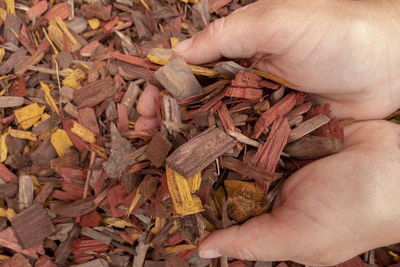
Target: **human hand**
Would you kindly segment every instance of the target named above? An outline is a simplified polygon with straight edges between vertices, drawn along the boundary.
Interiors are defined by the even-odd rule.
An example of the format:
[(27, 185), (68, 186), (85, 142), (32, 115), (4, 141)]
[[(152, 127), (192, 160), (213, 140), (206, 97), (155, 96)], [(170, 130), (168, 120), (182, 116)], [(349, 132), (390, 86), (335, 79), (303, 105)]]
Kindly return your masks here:
[(289, 260), (313, 266), (337, 264), (370, 249), (395, 243), (400, 240), (400, 227), (398, 221), (400, 217), (398, 206), (400, 199), (398, 191), (400, 187), (400, 126), (386, 121), (370, 121), (356, 123), (345, 128), (344, 149), (340, 152), (309, 164), (292, 175), (284, 184), (276, 205), (270, 214), (265, 214), (249, 220), (244, 224), (213, 232), (199, 245), (199, 252), (201, 257), (215, 257), (219, 254), (240, 259), (273, 261)]
[(298, 85), (295, 89), (315, 94), (318, 101), (322, 104), (328, 102), (335, 116), (342, 118), (352, 117), (357, 120), (381, 119), (400, 107), (400, 29), (399, 25), (400, 3), (395, 0), (370, 1), (270, 0), (261, 0), (242, 8), (225, 18), (220, 19), (212, 23), (203, 31), (195, 35), (193, 39), (182, 42), (175, 47), (174, 54), (183, 56), (188, 63), (199, 64), (213, 61), (223, 56), (230, 58), (253, 58), (260, 61), (255, 67)]

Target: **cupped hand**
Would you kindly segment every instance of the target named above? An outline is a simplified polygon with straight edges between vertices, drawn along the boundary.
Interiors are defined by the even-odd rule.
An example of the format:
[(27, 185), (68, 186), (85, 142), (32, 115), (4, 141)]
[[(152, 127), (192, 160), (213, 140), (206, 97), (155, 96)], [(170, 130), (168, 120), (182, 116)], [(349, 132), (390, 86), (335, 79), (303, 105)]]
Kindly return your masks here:
[(398, 191), (400, 187), (400, 126), (386, 121), (370, 121), (356, 123), (345, 128), (345, 136), (344, 149), (340, 152), (309, 164), (292, 175), (283, 185), (278, 204), (273, 209), (271, 213), (256, 217), (240, 225), (213, 232), (199, 245), (199, 252), (202, 257), (215, 257), (220, 254), (240, 259), (273, 261), (288, 260), (315, 266), (337, 264), (370, 249), (395, 243), (400, 240), (399, 210), (400, 196)]
[(192, 39), (186, 40), (175, 47), (175, 54), (183, 56), (188, 63), (198, 64), (214, 61), (221, 57), (234, 58), (253, 58), (258, 60), (257, 68), (282, 78), (296, 85), (296, 89), (315, 94), (321, 103), (330, 102), (333, 113), (340, 118), (352, 117), (357, 120), (381, 119), (400, 107), (400, 2), (395, 0), (374, 0), (354, 1), (346, 0), (332, 1), (310, 0), (260, 0), (210, 24), (206, 29), (195, 35)]

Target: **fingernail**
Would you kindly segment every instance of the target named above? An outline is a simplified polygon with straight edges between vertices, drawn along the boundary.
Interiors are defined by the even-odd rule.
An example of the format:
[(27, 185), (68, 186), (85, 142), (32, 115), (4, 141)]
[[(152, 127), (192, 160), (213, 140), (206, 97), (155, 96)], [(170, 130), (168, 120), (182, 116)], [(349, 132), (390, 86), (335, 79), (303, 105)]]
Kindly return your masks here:
[(178, 52), (183, 52), (187, 50), (191, 47), (193, 42), (193, 38), (191, 38), (180, 42), (173, 47), (173, 51)]
[(213, 249), (208, 249), (210, 250), (205, 250), (199, 251), (199, 256), (202, 258), (216, 258), (222, 256), (217, 250)]

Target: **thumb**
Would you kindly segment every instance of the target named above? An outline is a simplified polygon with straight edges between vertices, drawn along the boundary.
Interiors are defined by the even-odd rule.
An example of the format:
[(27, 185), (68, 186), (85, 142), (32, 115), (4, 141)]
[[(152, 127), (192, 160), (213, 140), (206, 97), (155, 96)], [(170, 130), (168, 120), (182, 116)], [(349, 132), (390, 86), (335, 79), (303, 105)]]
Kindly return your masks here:
[(236, 12), (226, 17), (216, 20), (210, 24), (202, 31), (191, 38), (178, 43), (173, 49), (174, 54), (178, 56), (182, 56), (186, 62), (194, 64), (200, 64), (215, 61), (221, 57), (234, 58), (247, 58), (252, 57), (256, 52), (258, 43), (253, 36), (257, 36), (253, 28), (257, 28), (252, 24), (257, 23), (251, 16), (247, 15), (246, 16), (247, 10), (242, 8), (241, 12)]
[(245, 260), (261, 260), (268, 261), (289, 260), (290, 253), (293, 253), (291, 246), (293, 238), (296, 233), (271, 214), (265, 214), (247, 221), (243, 224), (212, 232), (200, 245), (198, 249), (200, 256), (204, 258), (213, 258), (221, 256), (221, 255)]

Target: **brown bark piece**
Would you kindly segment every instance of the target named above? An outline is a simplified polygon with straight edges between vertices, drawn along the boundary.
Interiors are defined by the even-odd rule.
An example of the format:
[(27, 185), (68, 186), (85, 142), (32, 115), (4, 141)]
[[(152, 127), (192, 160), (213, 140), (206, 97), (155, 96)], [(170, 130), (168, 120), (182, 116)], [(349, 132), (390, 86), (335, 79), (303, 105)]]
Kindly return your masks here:
[(212, 127), (197, 136), (175, 150), (166, 160), (167, 165), (180, 174), (187, 178), (192, 176), (206, 167), (216, 159), (227, 151), (235, 146), (235, 140), (218, 128)]
[(24, 58), (27, 52), (24, 48), (20, 48), (7, 59), (9, 60), (7, 60), (1, 64), (0, 65), (0, 74), (2, 75), (9, 74), (14, 67)]
[(28, 259), (21, 254), (19, 253), (17, 253), (12, 256), (8, 263), (10, 267), (23, 267), (32, 266)]
[(36, 203), (43, 204), (51, 194), (54, 188), (53, 184), (51, 183), (46, 183), (41, 189), (39, 193), (36, 197), (34, 201), (34, 203)]
[(318, 136), (305, 136), (290, 144), (286, 145), (284, 151), (294, 158), (301, 159), (316, 159), (320, 158), (339, 152), (342, 148), (342, 144), (341, 140), (337, 138), (333, 138)]
[(87, 199), (83, 199), (70, 203), (71, 204), (62, 205), (58, 206), (53, 209), (53, 212), (60, 216), (69, 217), (76, 217), (81, 216), (93, 211), (96, 208), (92, 198), (85, 198)]
[(70, 248), (73, 242), (78, 236), (80, 232), (80, 227), (76, 224), (74, 224), (74, 226), (70, 232), (68, 233), (68, 237), (62, 242), (60, 244), (55, 252), (55, 256), (56, 258), (55, 263), (59, 265), (63, 265), (64, 264), (71, 253)]
[(24, 249), (22, 247), (16, 235), (16, 234), (15, 230), (11, 227), (9, 227), (1, 232), (0, 233), (0, 246), (7, 248), (8, 248), (14, 251), (31, 257), (36, 259), (38, 258), (36, 250), (34, 248)]
[(8, 182), (10, 182), (17, 178), (17, 176), (7, 168), (4, 164), (0, 163), (0, 178), (5, 181)]
[(245, 163), (239, 160), (232, 157), (224, 157), (221, 161), (221, 166), (225, 168), (229, 169), (241, 174), (244, 178), (249, 178), (267, 182), (272, 182), (278, 179), (282, 176), (282, 174), (273, 172), (266, 171), (257, 167), (245, 164)]
[(88, 107), (92, 107), (98, 104), (104, 100), (113, 96), (114, 92), (113, 87), (113, 82), (111, 78), (104, 78), (106, 79), (96, 81), (88, 84), (84, 86), (79, 90), (75, 91), (73, 100), (76, 105), (80, 108)]
[(21, 242), (24, 248), (30, 247), (36, 244), (49, 235), (55, 231), (55, 229), (46, 212), (42, 205), (37, 203), (33, 205), (16, 215), (11, 221), (12, 226), (16, 233), (18, 238)]
[(0, 198), (7, 199), (5, 198), (10, 198), (16, 195), (16, 194), (18, 190), (18, 186), (14, 183), (7, 183), (5, 184), (0, 184)]
[(202, 93), (202, 89), (201, 86), (194, 75), (192, 71), (182, 58), (183, 57), (175, 57), (175, 58), (155, 72), (154, 74), (156, 78), (166, 89), (170, 93), (177, 99), (180, 100), (187, 97)]
[(78, 110), (78, 122), (91, 131), (97, 135), (100, 135), (100, 130), (95, 113), (95, 112), (94, 108), (87, 107)]
[(15, 65), (14, 71), (17, 76), (21, 76), (29, 69), (25, 66), (33, 66), (39, 63), (43, 58), (45, 54), (45, 51), (41, 50), (38, 50), (30, 57), (27, 60), (22, 62), (16, 66)]
[(128, 158), (128, 155), (133, 152), (135, 149), (131, 146), (130, 142), (121, 136), (114, 124), (111, 124), (111, 152), (109, 160), (103, 163), (103, 167), (107, 174), (112, 178), (120, 178), (123, 172), (127, 169), (128, 165), (135, 163)]
[(145, 27), (144, 21), (146, 21), (146, 18), (142, 12), (138, 11), (131, 11), (131, 17), (137, 33), (140, 40), (150, 40), (152, 36), (150, 32), (146, 26)]
[(51, 160), (57, 156), (57, 153), (51, 143), (51, 138), (49, 135), (49, 137), (39, 144), (35, 151), (32, 152), (31, 157), (32, 162), (36, 165), (43, 165), (48, 166)]
[(1, 96), (0, 99), (0, 108), (17, 107), (22, 106), (24, 103), (24, 99), (23, 97), (11, 96)]
[(146, 156), (152, 163), (154, 165), (158, 168), (161, 167), (161, 166), (169, 151), (172, 147), (172, 145), (160, 132), (156, 132), (154, 136), (152, 137), (151, 141), (147, 147), (145, 151)]
[(111, 237), (106, 235), (91, 228), (85, 227), (84, 226), (81, 230), (81, 235), (83, 235), (91, 238), (98, 241), (106, 244), (109, 245), (111, 244), (112, 239)]
[(8, 13), (5, 20), (3, 30), (3, 35), (6, 42), (10, 42), (16, 45), (18, 45), (18, 40), (16, 36), (14, 35), (13, 31), (17, 34), (21, 33), (20, 32), (20, 19), (14, 14)]
[(291, 130), (288, 140), (288, 144), (295, 141), (306, 135), (311, 132), (328, 123), (330, 119), (326, 115), (322, 114), (320, 114), (316, 116), (301, 123), (295, 128)]
[(61, 122), (60, 117), (57, 115), (53, 115), (53, 116), (46, 120), (33, 127), (32, 132), (36, 134), (36, 135), (40, 135), (48, 130), (52, 127), (56, 126), (57, 125)]

